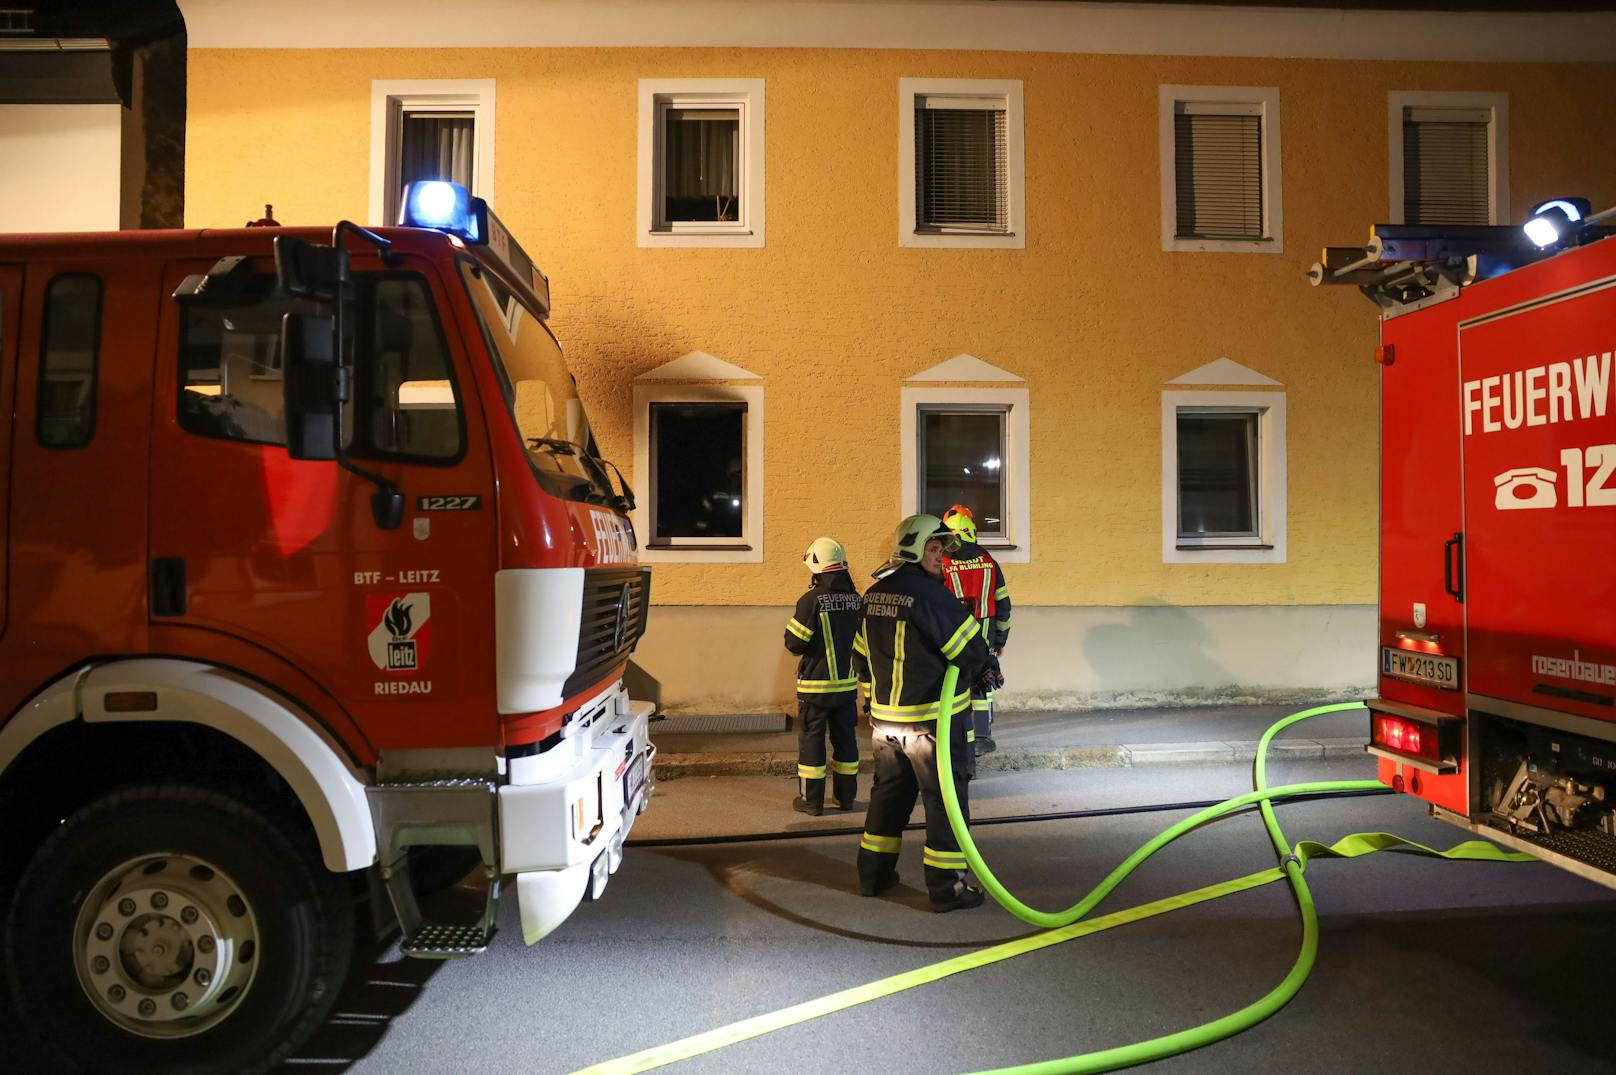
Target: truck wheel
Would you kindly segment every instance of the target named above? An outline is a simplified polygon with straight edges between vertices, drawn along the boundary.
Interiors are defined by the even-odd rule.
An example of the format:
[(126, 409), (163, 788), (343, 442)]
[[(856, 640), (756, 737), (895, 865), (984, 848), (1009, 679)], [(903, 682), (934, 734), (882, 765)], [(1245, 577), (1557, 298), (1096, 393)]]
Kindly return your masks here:
[(261, 1072), (275, 1067), (321, 1024), (343, 982), (353, 945), (354, 912), (341, 879), (299, 850), (258, 812), (218, 793), (191, 787), (147, 786), (124, 790), (93, 802), (67, 819), (40, 849), (19, 880), (4, 930), (9, 986), (22, 1018), (64, 1061), (93, 1072)]

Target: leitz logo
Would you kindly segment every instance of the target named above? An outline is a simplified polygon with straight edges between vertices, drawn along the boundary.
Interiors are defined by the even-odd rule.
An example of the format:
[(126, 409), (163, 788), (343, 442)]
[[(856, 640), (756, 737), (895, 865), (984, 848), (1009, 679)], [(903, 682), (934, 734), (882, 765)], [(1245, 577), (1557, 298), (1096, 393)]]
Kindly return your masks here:
[(1536, 674), (1574, 680), (1601, 685), (1616, 686), (1616, 665), (1583, 661), (1580, 657), (1580, 651), (1574, 651), (1570, 658), (1558, 658), (1533, 655), (1532, 660), (1532, 670)]

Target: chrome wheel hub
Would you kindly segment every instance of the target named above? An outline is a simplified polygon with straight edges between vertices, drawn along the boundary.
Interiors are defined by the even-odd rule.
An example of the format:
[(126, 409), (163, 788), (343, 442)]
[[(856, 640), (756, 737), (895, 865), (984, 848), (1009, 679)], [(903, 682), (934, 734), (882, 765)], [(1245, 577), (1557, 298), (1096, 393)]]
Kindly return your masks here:
[(184, 855), (151, 855), (132, 860), (107, 873), (90, 891), (79, 912), (74, 933), (75, 970), (87, 996), (100, 1013), (125, 1030), (147, 1037), (174, 1038), (200, 1033), (227, 1017), (250, 988), (256, 972), (260, 932), (253, 911), (232, 879), (201, 859)]

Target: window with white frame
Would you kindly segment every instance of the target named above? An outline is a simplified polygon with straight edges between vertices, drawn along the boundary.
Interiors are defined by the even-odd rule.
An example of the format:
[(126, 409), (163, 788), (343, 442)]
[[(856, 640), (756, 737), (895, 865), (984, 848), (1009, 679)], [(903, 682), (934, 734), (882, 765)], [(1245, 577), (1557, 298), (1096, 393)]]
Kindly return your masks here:
[(1284, 563), (1286, 498), (1285, 395), (1283, 391), (1228, 391), (1196, 392), (1164, 391), (1162, 409), (1163, 562), (1170, 563)]
[(644, 495), (634, 514), (646, 561), (762, 562), (762, 473), (763, 389), (757, 385), (697, 384), (636, 384), (634, 388), (635, 481), (643, 475)]
[(1159, 88), (1163, 249), (1171, 251), (1282, 252), (1282, 191), (1280, 171), (1279, 90), (1260, 87), (1188, 86), (1165, 85)]
[(466, 186), (474, 195), (493, 200), (494, 148), (494, 79), (466, 80), (378, 80), (372, 82), (372, 130), (370, 220), (377, 225), (397, 224), (403, 191), (412, 181), (447, 180)]
[(1021, 248), (1025, 246), (1023, 110), (1021, 81), (900, 79), (899, 240), (902, 246), (977, 246)]
[(640, 246), (721, 246), (760, 247), (764, 245), (764, 82), (760, 79), (644, 80), (639, 83), (639, 182), (636, 229)]
[(1030, 502), (1028, 476), (1029, 390), (1011, 389), (903, 387), (901, 423), (904, 515), (923, 511), (940, 517), (956, 503), (969, 507), (977, 524), (979, 542), (1007, 563), (1028, 563), (1030, 548)]
[(1390, 204), (1394, 224), (1487, 225), (1507, 221), (1507, 94), (1393, 92), (1388, 95), (1388, 145), (1390, 165)]

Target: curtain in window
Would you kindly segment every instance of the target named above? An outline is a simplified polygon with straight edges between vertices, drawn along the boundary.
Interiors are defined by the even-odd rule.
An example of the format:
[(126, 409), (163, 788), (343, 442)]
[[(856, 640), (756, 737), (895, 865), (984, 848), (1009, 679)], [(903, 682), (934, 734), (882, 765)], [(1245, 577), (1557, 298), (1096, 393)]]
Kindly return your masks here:
[(665, 110), (664, 165), (665, 220), (674, 221), (738, 221), (740, 109), (713, 109), (669, 108)]
[(1489, 144), (1489, 112), (1479, 109), (1404, 108), (1403, 129), (1404, 222), (1411, 224), (1487, 225), (1490, 221)]
[(1184, 238), (1255, 240), (1266, 238), (1263, 224), (1261, 117), (1257, 115), (1191, 113), (1180, 110), (1175, 115), (1176, 236)]
[(999, 109), (955, 109), (920, 106), (915, 111), (916, 222), (919, 227), (974, 228), (993, 231), (1008, 231), (1006, 111)]
[(412, 182), (424, 180), (448, 180), (470, 188), (472, 181), (473, 158), (475, 142), (474, 118), (468, 113), (410, 112), (403, 115), (402, 154), (400, 173), (401, 189)]

